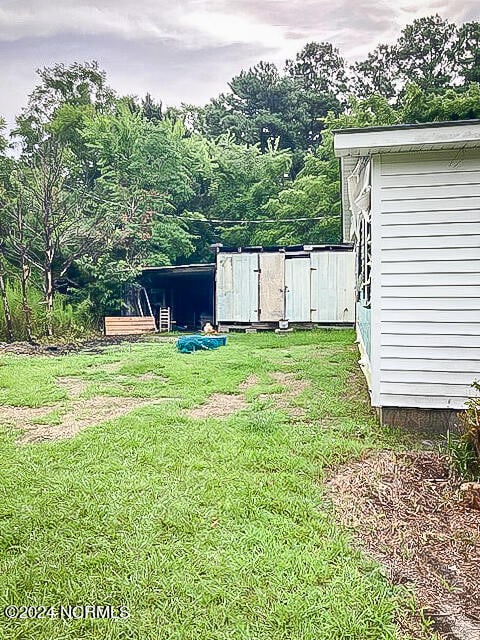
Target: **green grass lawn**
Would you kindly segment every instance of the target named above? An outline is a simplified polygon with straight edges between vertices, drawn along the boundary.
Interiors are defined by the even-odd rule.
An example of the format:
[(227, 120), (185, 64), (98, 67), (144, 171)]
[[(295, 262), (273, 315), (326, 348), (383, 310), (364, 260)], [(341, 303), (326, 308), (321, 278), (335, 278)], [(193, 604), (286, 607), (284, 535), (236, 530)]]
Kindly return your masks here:
[[(140, 407), (127, 414), (84, 429), (71, 439), (27, 444), (16, 443), (21, 434), (10, 426), (0, 427), (0, 613), (7, 604), (51, 606), (85, 604), (128, 606), (128, 620), (8, 620), (0, 617), (0, 638), (43, 640), (91, 639), (186, 640), (234, 639), (269, 640), (386, 640), (397, 637), (395, 615), (406, 606), (405, 595), (389, 584), (379, 567), (355, 550), (346, 532), (336, 523), (329, 501), (322, 496), (322, 480), (332, 467), (359, 456), (364, 450), (392, 445), (391, 436), (382, 432), (372, 417), (358, 370), (353, 331), (333, 330), (278, 335), (230, 335), (227, 348), (185, 356), (175, 352), (174, 345), (152, 341), (111, 348), (101, 355), (79, 354), (57, 357), (0, 357), (0, 404), (24, 407), (52, 406), (44, 421), (58, 424), (72, 401), (57, 379), (66, 375), (84, 382), (79, 399), (87, 405), (98, 395), (164, 400), (161, 404)], [(194, 418), (188, 412), (218, 393), (245, 395), (245, 406), (229, 416)], [(290, 373), (284, 384), (271, 374)], [(250, 378), (250, 387), (240, 391), (242, 382)]]

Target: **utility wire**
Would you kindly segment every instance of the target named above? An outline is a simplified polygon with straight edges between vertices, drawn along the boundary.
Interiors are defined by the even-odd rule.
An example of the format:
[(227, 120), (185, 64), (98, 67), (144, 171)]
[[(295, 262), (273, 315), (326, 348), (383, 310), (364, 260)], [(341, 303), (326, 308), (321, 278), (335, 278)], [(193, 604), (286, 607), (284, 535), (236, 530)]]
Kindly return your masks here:
[[(276, 219), (269, 219), (251, 220), (245, 219), (241, 220), (223, 219), (212, 219), (191, 217), (160, 212), (156, 212), (158, 215), (173, 218), (179, 221), (190, 221), (208, 223), (220, 225), (225, 224), (276, 224), (309, 221), (318, 221), (328, 217), (327, 214), (321, 216), (311, 217), (284, 218)], [(108, 204), (116, 206), (119, 206), (119, 203), (114, 201), (101, 198), (90, 192), (87, 192), (83, 194), (86, 198), (90, 197), (94, 200), (103, 204)], [(66, 191), (74, 193), (74, 190), (68, 187), (64, 187)]]
[(171, 214), (160, 214), (160, 215), (176, 218), (180, 220), (185, 220), (210, 223), (215, 224), (277, 224), (304, 221), (316, 221), (321, 220), (327, 216), (323, 216), (311, 217), (284, 218), (274, 219), (246, 220), (205, 219), (182, 216), (175, 216)]

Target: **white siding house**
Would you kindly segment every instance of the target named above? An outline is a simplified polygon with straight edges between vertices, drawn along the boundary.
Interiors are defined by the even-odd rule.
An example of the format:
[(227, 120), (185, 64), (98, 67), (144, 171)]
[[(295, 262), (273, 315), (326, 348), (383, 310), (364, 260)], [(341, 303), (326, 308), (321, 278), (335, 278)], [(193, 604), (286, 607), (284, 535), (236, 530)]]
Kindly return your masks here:
[(361, 362), (370, 386), (372, 405), (382, 409), (400, 408), (454, 410), (463, 409), (468, 396), (473, 394), (471, 383), (480, 378), (480, 121), (471, 121), (339, 131), (335, 132), (335, 149), (344, 167), (346, 158), (357, 159), (356, 172), (350, 179), (350, 205), (359, 258), (359, 284), (356, 323), (362, 357)]

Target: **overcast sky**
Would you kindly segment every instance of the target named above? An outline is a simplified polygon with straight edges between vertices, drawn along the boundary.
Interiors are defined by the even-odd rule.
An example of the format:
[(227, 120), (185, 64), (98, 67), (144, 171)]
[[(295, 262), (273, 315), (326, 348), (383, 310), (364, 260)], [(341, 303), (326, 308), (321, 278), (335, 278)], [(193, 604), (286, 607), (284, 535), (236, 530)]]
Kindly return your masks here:
[(36, 85), (36, 68), (59, 62), (95, 60), (107, 71), (109, 84), (118, 92), (143, 96), (147, 91), (168, 105), (184, 102), (203, 104), (210, 98), (227, 89), (227, 82), (243, 68), (249, 68), (261, 59), (272, 61), (282, 66), (285, 59), (292, 57), (309, 41), (331, 41), (349, 62), (362, 58), (379, 43), (395, 41), (402, 27), (416, 18), (436, 13), (457, 23), (480, 19), (480, 3), (476, 0), (266, 0), (64, 0), (57, 2), (46, 0), (0, 0), (0, 70), (1, 92), (0, 114), (10, 123), (25, 101), (27, 93)]

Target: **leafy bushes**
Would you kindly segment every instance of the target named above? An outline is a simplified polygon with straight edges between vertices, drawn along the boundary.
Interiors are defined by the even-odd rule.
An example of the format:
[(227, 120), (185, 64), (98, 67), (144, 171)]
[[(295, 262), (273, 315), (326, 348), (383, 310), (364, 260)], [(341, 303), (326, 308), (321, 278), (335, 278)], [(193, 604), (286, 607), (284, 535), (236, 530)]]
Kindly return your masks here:
[[(86, 300), (74, 306), (66, 301), (66, 295), (56, 294), (53, 313), (53, 325), (56, 334), (68, 339), (83, 336), (94, 331), (95, 327), (92, 319), (93, 315), (90, 300)], [(12, 318), (14, 336), (15, 340), (27, 340), (27, 335), (22, 304), (21, 288), (18, 283), (8, 283), (7, 288), (7, 297)], [(45, 305), (42, 293), (37, 288), (31, 287), (28, 292), (28, 303), (31, 311), (32, 327), (33, 336), (37, 339), (43, 338), (47, 331), (47, 321)], [(7, 339), (3, 306), (0, 300), (0, 342)]]
[[(462, 477), (470, 479), (480, 478), (480, 397), (470, 397), (464, 412), (459, 413), (459, 433), (447, 432), (446, 443), (447, 452), (454, 466)], [(477, 381), (472, 384), (472, 388), (476, 391), (480, 391), (480, 382)]]

